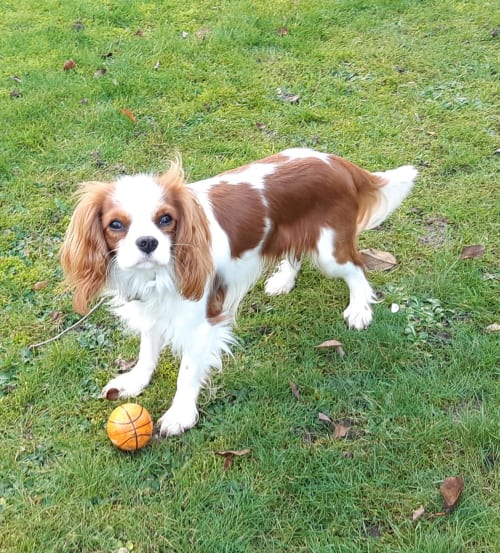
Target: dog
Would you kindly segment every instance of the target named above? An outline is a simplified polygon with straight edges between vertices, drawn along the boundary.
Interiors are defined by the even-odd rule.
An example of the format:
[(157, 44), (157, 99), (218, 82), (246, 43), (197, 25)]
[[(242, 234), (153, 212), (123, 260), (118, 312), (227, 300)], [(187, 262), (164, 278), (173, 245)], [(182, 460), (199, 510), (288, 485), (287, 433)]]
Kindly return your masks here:
[(92, 300), (100, 294), (110, 295), (109, 307), (132, 330), (140, 334), (140, 349), (137, 364), (128, 372), (111, 379), (102, 391), (102, 396), (109, 399), (137, 397), (150, 382), (162, 350), (167, 344), (181, 359), (176, 391), (171, 405), (157, 423), (160, 436), (177, 435), (194, 426), (198, 419), (197, 398), (212, 368), (221, 369), (223, 353), (228, 353), (235, 341), (232, 328), (240, 301), (270, 263), (278, 263), (277, 269), (265, 284), (265, 291), (271, 295), (288, 293), (292, 290), (303, 259), (307, 256), (325, 276), (344, 278), (351, 297), (343, 315), (349, 327), (362, 331), (371, 323), (374, 293), (365, 276), (362, 259), (357, 249), (357, 236), (362, 230), (377, 227), (398, 207), (411, 191), (418, 171), (409, 165), (386, 171), (372, 173), (338, 156), (300, 148), (292, 148), (193, 184), (186, 184), (180, 162), (173, 162), (167, 172), (159, 177), (146, 174), (119, 177), (115, 182), (89, 182), (81, 184), (78, 202), (69, 224), (61, 250), (61, 262), (66, 280), (74, 291), (73, 305), (76, 312), (86, 313)]

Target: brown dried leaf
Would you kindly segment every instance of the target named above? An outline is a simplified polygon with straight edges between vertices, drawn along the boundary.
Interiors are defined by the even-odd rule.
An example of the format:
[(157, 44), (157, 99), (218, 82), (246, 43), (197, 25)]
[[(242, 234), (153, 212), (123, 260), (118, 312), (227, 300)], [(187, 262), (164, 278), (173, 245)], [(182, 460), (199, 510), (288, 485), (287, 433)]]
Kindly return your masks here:
[(333, 423), (334, 429), (334, 438), (336, 439), (340, 439), (346, 437), (349, 432), (349, 427), (339, 424)]
[(257, 128), (257, 129), (262, 130), (266, 129), (266, 124), (260, 122), (256, 122), (255, 124)]
[(300, 95), (290, 93), (279, 88), (277, 92), (277, 98), (285, 102), (292, 103), (290, 104), (298, 103), (300, 99)]
[(144, 31), (142, 29), (138, 29), (135, 33), (135, 37), (136, 36), (142, 37), (144, 35)]
[(119, 110), (123, 115), (127, 117), (131, 122), (135, 123), (137, 120), (136, 116), (128, 109), (124, 108), (123, 108)]
[(425, 514), (425, 510), (423, 506), (420, 506), (419, 508), (414, 511), (413, 510), (412, 519), (415, 523), (418, 520)]
[(69, 59), (64, 63), (63, 68), (63, 70), (66, 71), (73, 69), (76, 67), (76, 64), (74, 60), (73, 59)]
[(463, 260), (466, 259), (475, 259), (479, 258), (483, 256), (485, 252), (485, 247), (479, 243), (475, 245), (470, 245), (463, 248), (460, 258)]
[(130, 370), (137, 362), (137, 359), (123, 359), (120, 355), (115, 361), (114, 363), (117, 368), (117, 371), (120, 373), (126, 372)]
[(245, 449), (241, 450), (229, 450), (216, 452), (217, 455), (224, 457), (223, 471), (227, 471), (232, 465), (235, 457), (240, 457), (251, 453), (251, 449)]
[(318, 415), (318, 420), (321, 422), (332, 425), (333, 423), (332, 419), (327, 415), (321, 412)]
[(444, 500), (445, 513), (449, 514), (452, 513), (456, 507), (459, 501), (464, 488), (464, 482), (462, 476), (456, 477), (449, 477), (445, 478), (444, 482), (440, 487), (440, 492)]
[(35, 291), (39, 291), (47, 287), (48, 283), (48, 281), (46, 280), (44, 281), (40, 281), (34, 284), (33, 289)]
[(328, 340), (323, 342), (315, 347), (318, 348), (336, 348), (337, 353), (341, 356), (345, 356), (345, 351), (343, 350), (342, 343), (336, 340), (331, 339), (333, 340)]
[(300, 400), (301, 399), (300, 392), (295, 382), (291, 381), (290, 380), (289, 385), (291, 390), (294, 397), (298, 400)]
[(65, 317), (65, 315), (63, 312), (54, 310), (49, 313), (50, 318), (53, 323), (57, 324), (63, 321)]
[(278, 28), (277, 31), (278, 36), (286, 36), (290, 33), (289, 32), (288, 28), (283, 26), (283, 27)]
[(202, 28), (195, 32), (195, 36), (200, 40), (202, 41), (206, 39), (207, 37), (212, 31), (210, 28)]
[(106, 68), (100, 68), (94, 72), (93, 76), (94, 78), (98, 78), (103, 77), (106, 73), (107, 72)]
[(360, 251), (367, 269), (383, 271), (391, 270), (397, 265), (397, 261), (393, 254), (386, 252), (377, 250), (372, 248), (368, 248)]
[(231, 456), (235, 456), (239, 457), (244, 456), (252, 452), (251, 451), (250, 449), (244, 449), (242, 450), (225, 450), (216, 452), (216, 454), (224, 457)]

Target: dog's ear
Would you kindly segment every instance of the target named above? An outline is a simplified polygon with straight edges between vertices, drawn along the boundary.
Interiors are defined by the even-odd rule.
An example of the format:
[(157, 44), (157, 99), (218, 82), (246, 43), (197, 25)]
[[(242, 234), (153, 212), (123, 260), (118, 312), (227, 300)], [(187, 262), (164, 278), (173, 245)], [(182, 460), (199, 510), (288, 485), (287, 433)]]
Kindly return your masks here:
[(89, 303), (101, 290), (105, 283), (109, 260), (109, 253), (104, 236), (101, 219), (103, 202), (111, 187), (110, 183), (92, 182), (81, 184), (79, 194), (80, 198), (70, 221), (60, 252), (61, 263), (67, 283), (74, 289), (73, 304), (75, 311), (81, 314), (88, 312)]
[(208, 281), (214, 271), (210, 247), (210, 233), (208, 221), (204, 211), (191, 190), (185, 185), (183, 172), (179, 162), (174, 162), (166, 174), (160, 177), (159, 181), (165, 189), (168, 198), (175, 208), (176, 212), (176, 225), (173, 249), (175, 272), (178, 289), (185, 298), (191, 300), (198, 300), (202, 298)]
[(210, 234), (206, 217), (202, 209), (196, 202), (195, 197), (183, 200), (177, 223), (175, 240), (174, 255), (175, 271), (179, 290), (186, 299), (199, 300), (203, 296), (207, 282), (213, 272), (213, 263), (210, 248)]

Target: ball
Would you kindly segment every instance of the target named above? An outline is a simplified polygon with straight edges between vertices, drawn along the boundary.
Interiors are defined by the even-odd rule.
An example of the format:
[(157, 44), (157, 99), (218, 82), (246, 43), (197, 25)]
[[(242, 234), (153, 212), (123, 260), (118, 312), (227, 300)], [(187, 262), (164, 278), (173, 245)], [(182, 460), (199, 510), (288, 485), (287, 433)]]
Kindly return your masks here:
[(153, 433), (153, 421), (148, 411), (140, 405), (133, 403), (128, 403), (119, 406), (113, 410), (108, 419), (106, 430), (109, 438), (114, 445), (121, 450), (130, 451), (138, 450), (148, 444), (152, 437)]

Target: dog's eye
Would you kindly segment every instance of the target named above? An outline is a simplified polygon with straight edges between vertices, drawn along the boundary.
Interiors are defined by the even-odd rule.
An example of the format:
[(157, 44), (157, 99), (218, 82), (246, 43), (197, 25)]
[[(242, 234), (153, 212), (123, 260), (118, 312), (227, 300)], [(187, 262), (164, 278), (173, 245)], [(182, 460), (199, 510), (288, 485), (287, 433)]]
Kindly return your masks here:
[(115, 231), (120, 231), (125, 229), (125, 227), (123, 223), (121, 221), (117, 220), (110, 221), (109, 228)]
[(172, 216), (168, 214), (163, 214), (158, 221), (158, 226), (168, 226), (172, 224), (173, 220)]

